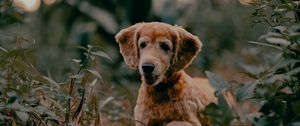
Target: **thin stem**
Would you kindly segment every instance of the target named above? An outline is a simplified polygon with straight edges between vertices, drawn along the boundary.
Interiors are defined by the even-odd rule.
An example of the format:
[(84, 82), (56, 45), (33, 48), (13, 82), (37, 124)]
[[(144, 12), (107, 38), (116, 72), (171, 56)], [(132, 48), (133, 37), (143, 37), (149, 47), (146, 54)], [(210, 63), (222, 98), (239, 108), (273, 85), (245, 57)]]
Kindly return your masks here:
[[(65, 118), (65, 125), (68, 125), (69, 123), (70, 114), (71, 106), (71, 98), (74, 86), (75, 80), (77, 78), (71, 78), (70, 83), (70, 88), (69, 95), (67, 103), (68, 106), (67, 107)], [(80, 73), (83, 67), (84, 66), (80, 66), (80, 67), (76, 74), (77, 75)]]
[[(67, 102), (67, 108), (65, 118), (65, 125), (67, 126), (69, 123), (70, 116), (71, 106), (71, 98), (75, 82), (75, 79), (77, 78), (71, 78), (70, 83), (70, 90), (68, 95), (69, 95)], [(79, 74), (82, 70), (84, 67), (83, 63), (88, 59), (90, 53), (88, 50), (88, 53), (86, 57), (83, 61), (81, 65), (80, 66), (79, 70), (77, 71), (76, 76), (79, 75)]]

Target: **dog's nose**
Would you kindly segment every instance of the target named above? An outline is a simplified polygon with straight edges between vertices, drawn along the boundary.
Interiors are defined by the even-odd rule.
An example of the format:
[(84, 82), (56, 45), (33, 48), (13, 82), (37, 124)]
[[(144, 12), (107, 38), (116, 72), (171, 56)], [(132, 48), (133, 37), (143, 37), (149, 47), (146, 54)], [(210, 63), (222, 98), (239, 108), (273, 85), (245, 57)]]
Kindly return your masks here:
[(149, 74), (150, 74), (154, 71), (155, 65), (153, 64), (142, 64), (142, 68), (144, 73)]

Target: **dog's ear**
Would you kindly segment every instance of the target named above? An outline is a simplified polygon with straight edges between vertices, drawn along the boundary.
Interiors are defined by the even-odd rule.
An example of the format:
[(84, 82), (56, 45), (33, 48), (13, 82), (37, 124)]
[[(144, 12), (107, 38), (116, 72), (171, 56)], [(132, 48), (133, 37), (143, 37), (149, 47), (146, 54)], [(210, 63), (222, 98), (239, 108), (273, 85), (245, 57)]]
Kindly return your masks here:
[(192, 62), (200, 50), (201, 50), (202, 44), (198, 37), (193, 35), (182, 28), (178, 26), (174, 26), (177, 32), (177, 36), (176, 34), (174, 53), (175, 51), (173, 58), (171, 62), (171, 66), (173, 70), (174, 71), (178, 71), (185, 68), (186, 67)]
[(138, 38), (139, 34), (138, 32), (140, 28), (142, 25), (143, 24), (140, 23), (136, 24), (120, 31), (120, 32), (116, 34), (115, 39), (119, 44), (120, 50), (121, 53), (124, 59), (126, 64), (133, 69), (137, 69), (138, 67), (139, 60), (137, 43)]

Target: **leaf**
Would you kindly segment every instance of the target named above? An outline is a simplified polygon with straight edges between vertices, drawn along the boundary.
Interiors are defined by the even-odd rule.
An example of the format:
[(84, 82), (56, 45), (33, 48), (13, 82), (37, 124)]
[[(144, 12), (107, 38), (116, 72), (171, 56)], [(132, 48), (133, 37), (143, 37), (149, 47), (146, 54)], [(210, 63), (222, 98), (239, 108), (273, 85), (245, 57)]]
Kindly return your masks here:
[(89, 50), (85, 47), (81, 46), (75, 46), (75, 48), (81, 49), (82, 50), (87, 51)]
[(101, 106), (100, 104), (100, 109), (101, 109), (115, 98), (111, 96), (107, 98), (102, 102)]
[(102, 77), (99, 73), (99, 72), (93, 69), (87, 69), (87, 71), (93, 74), (93, 75), (101, 80), (102, 80)]
[(271, 47), (275, 48), (279, 50), (284, 50), (282, 48), (274, 45), (265, 43), (252, 41), (247, 41), (250, 43), (264, 46)]
[(98, 80), (99, 79), (94, 79), (90, 85), (91, 86), (95, 86), (95, 85)]
[(48, 110), (48, 108), (44, 106), (40, 105), (39, 105), (35, 107), (34, 106), (34, 110), (40, 113), (47, 112)]
[(300, 61), (300, 60), (287, 59), (281, 56), (280, 59), (279, 59), (275, 62), (278, 62), (268, 71), (273, 72), (271, 71), (275, 72), (279, 69), (284, 69), (286, 67), (290, 67), (288, 66), (294, 67), (296, 63), (299, 63)]
[(82, 75), (78, 74), (74, 74), (76, 75), (70, 75), (69, 78), (78, 79), (82, 77)]
[[(222, 115), (226, 116), (223, 118), (225, 118), (224, 121), (229, 121), (231, 120), (232, 116), (232, 111), (228, 103), (223, 94), (224, 93), (220, 93), (218, 97), (218, 104), (220, 108), (222, 111)], [(228, 123), (230, 122), (226, 122)]]
[(259, 74), (263, 72), (265, 70), (261, 67), (254, 66), (243, 64), (241, 64), (240, 67), (244, 70), (243, 73), (244, 73), (251, 77), (256, 78), (257, 78)]
[(257, 83), (248, 83), (241, 85), (235, 92), (235, 93), (237, 101), (241, 101), (252, 97), (254, 92), (254, 90), (256, 86)]
[(299, 38), (300, 37), (300, 33), (298, 32), (294, 32), (290, 33), (289, 37), (295, 39)]
[(13, 96), (9, 97), (9, 98), (7, 102), (7, 104), (12, 104), (16, 102), (18, 97), (16, 96)]
[(18, 58), (17, 58), (14, 63), (15, 64), (13, 64), (16, 71), (19, 72), (25, 72), (25, 73), (29, 75), (27, 76), (34, 77), (40, 75), (40, 74), (37, 70), (32, 64), (24, 62), (22, 59)]
[(270, 38), (266, 38), (266, 40), (267, 42), (272, 44), (286, 46), (290, 45), (290, 42), (285, 39), (272, 37), (268, 37)]
[(72, 59), (70, 60), (76, 63), (76, 64), (80, 64), (82, 61), (83, 60), (76, 59)]
[(0, 50), (2, 50), (2, 51), (7, 53), (8, 51), (4, 48), (0, 46)]
[[(286, 73), (287, 76), (297, 75), (298, 74), (299, 75), (300, 73), (300, 67), (299, 67), (297, 68), (296, 68)], [(298, 76), (298, 77), (299, 77), (299, 76)]]
[(4, 61), (13, 57), (19, 55), (26, 53), (28, 53), (34, 51), (33, 49), (18, 49), (9, 51), (8, 52), (1, 55), (0, 56), (0, 62)]
[(15, 112), (19, 119), (20, 119), (24, 122), (26, 122), (29, 118), (29, 114), (26, 112), (21, 111), (17, 111)]
[(207, 71), (205, 71), (206, 74), (211, 85), (216, 89), (221, 91), (224, 90), (228, 90), (226, 89), (230, 88), (230, 86), (228, 82), (226, 81), (220, 76), (211, 72)]
[(41, 83), (46, 84), (51, 84), (51, 88), (53, 84), (56, 88), (60, 88), (59, 84), (52, 79), (41, 74), (37, 72), (35, 73), (30, 75), (32, 78), (33, 79)]
[(93, 49), (91, 48), (95, 47), (89, 44), (87, 45), (88, 49)]
[(285, 33), (283, 32), (287, 31), (287, 27), (285, 26), (277, 26), (272, 29), (274, 30), (279, 30), (280, 32), (281, 33)]
[(277, 75), (272, 75), (272, 76), (264, 80), (264, 83), (275, 84), (273, 83), (279, 82), (290, 81), (291, 79), (291, 77), (286, 75), (280, 74), (275, 74)]
[(52, 79), (48, 77), (42, 75), (42, 79), (43, 78), (49, 82), (49, 83), (54, 85), (58, 88), (60, 88), (59, 84)]
[(91, 55), (102, 57), (107, 59), (111, 61), (112, 61), (111, 57), (109, 56), (105, 53), (101, 51), (94, 51), (90, 53), (93, 54)]
[(281, 126), (279, 125), (281, 120), (280, 119), (279, 117), (273, 116), (272, 117), (266, 116), (262, 116), (258, 119), (254, 121), (256, 122), (252, 122), (254, 123), (254, 126)]

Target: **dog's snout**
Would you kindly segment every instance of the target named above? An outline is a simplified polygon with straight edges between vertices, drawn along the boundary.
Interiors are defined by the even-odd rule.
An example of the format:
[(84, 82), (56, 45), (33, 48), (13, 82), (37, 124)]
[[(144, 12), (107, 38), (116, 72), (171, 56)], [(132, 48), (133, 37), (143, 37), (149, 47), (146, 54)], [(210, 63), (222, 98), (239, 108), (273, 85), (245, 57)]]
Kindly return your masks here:
[(142, 64), (142, 68), (144, 73), (149, 74), (150, 74), (154, 71), (155, 65), (153, 64)]

